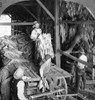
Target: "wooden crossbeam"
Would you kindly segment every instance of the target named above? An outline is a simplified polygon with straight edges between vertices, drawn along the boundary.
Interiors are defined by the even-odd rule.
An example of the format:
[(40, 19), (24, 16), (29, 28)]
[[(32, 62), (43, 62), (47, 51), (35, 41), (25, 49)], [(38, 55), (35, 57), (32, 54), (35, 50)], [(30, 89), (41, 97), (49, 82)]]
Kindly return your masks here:
[[(11, 23), (7, 23), (3, 22), (5, 23), (0, 23), (0, 25), (33, 25), (33, 22), (21, 22)], [(94, 53), (87, 52), (94, 55), (95, 55)], [(95, 24), (95, 22), (92, 23)]]
[(40, 0), (36, 0), (37, 2), (46, 12), (52, 19), (54, 22), (55, 20), (55, 18), (51, 13)]
[(62, 95), (57, 95), (57, 97), (69, 96), (77, 96), (79, 94), (66, 94)]
[(35, 99), (40, 97), (49, 95), (63, 91), (65, 90), (63, 89), (59, 89), (61, 90), (56, 90), (48, 92), (45, 92), (43, 93), (30, 96), (31, 99)]
[[(92, 55), (95, 56), (95, 53), (91, 52), (86, 51), (88, 52), (87, 53)], [(82, 51), (72, 51), (72, 53), (80, 53)]]
[(29, 25), (33, 25), (33, 22), (17, 22), (15, 23), (0, 23), (0, 26), (7, 25), (14, 25), (18, 26)]
[(95, 21), (77, 21), (65, 20), (60, 20), (59, 18), (59, 23), (63, 23), (74, 24), (84, 24), (82, 23), (87, 24), (95, 24)]
[[(53, 93), (49, 92), (47, 93), (43, 93), (38, 95), (30, 96), (33, 100), (34, 99), (42, 96), (51, 95)], [(65, 97), (78, 96), (78, 94), (65, 94), (63, 95), (57, 95), (57, 99), (59, 97), (64, 97), (65, 95)], [(58, 91), (57, 89), (56, 91)], [(60, 90), (59, 91), (60, 93)], [(54, 93), (55, 93), (55, 92), (54, 91)]]
[(93, 67), (93, 64), (92, 63), (88, 63), (82, 60), (78, 59), (78, 58), (73, 56), (69, 54), (64, 52), (65, 51), (59, 50), (57, 52), (66, 56), (76, 61), (84, 64), (88, 66)]

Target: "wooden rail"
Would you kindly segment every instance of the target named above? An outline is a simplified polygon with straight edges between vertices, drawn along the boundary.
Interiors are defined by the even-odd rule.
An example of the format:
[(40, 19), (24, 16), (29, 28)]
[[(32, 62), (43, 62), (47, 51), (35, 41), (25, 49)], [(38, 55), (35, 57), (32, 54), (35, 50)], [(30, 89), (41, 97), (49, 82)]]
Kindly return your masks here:
[(33, 25), (33, 22), (16, 22), (14, 23), (0, 23), (0, 26), (7, 25), (13, 25), (20, 26), (29, 25)]
[(38, 98), (44, 96), (50, 95), (58, 92), (64, 91), (64, 89), (59, 89), (61, 90), (57, 90), (48, 92), (43, 93), (30, 96), (30, 99), (33, 99)]
[(60, 20), (59, 18), (59, 23), (63, 23), (74, 24), (84, 24), (82, 23), (87, 24), (95, 24), (95, 21), (78, 21), (66, 20)]
[(70, 58), (74, 60), (84, 64), (88, 66), (91, 66), (92, 68), (93, 64), (92, 63), (88, 63), (84, 61), (79, 59), (76, 57), (72, 56), (72, 55), (65, 52), (61, 50), (58, 50), (57, 52)]

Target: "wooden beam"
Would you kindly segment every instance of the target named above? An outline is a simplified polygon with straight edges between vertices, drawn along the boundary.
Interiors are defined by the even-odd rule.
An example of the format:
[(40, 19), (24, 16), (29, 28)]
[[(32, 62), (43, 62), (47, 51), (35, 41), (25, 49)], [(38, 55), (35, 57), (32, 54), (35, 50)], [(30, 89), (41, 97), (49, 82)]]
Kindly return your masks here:
[(63, 23), (74, 24), (84, 24), (82, 23), (87, 24), (95, 24), (95, 21), (77, 21), (65, 20), (59, 20), (59, 23)]
[(33, 25), (33, 22), (18, 22), (16, 23), (0, 23), (0, 26), (7, 25), (13, 25), (20, 26), (29, 25)]
[(30, 2), (24, 2), (26, 3), (21, 2), (20, 3), (16, 3), (12, 5), (21, 6), (19, 5), (28, 6), (33, 6), (31, 5), (35, 6), (34, 5), (36, 6), (36, 3)]
[[(60, 42), (59, 29), (59, 7), (58, 0), (55, 0), (55, 48), (56, 46), (55, 50), (58, 51), (56, 50), (60, 49)], [(60, 59), (60, 56), (57, 52), (56, 54), (56, 65), (60, 67), (61, 67), (60, 61), (61, 63)]]
[(69, 96), (69, 97), (73, 96), (77, 96), (79, 94), (66, 94), (62, 95), (57, 95), (57, 97)]
[(32, 100), (37, 98), (49, 95), (63, 91), (65, 90), (63, 89), (59, 89), (61, 90), (55, 90), (48, 92), (43, 92), (43, 93), (30, 96), (30, 97)]
[[(3, 22), (5, 23), (0, 23), (0, 25), (33, 25), (33, 22), (23, 22), (11, 23), (7, 23)], [(95, 55), (95, 53), (87, 52), (90, 54)]]
[(65, 53), (65, 52), (61, 50), (57, 50), (58, 52), (59, 53), (64, 55), (76, 61), (86, 65), (92, 67), (93, 67), (93, 64), (91, 63), (86, 62), (77, 58), (77, 57), (72, 56), (71, 54)]
[(36, 0), (38, 4), (42, 7), (51, 18), (54, 22), (55, 20), (55, 19), (53, 15), (51, 13), (40, 0)]
[(32, 13), (30, 13), (32, 12), (28, 10), (25, 6), (21, 5), (19, 6), (22, 6), (31, 16), (37, 20), (37, 17)]

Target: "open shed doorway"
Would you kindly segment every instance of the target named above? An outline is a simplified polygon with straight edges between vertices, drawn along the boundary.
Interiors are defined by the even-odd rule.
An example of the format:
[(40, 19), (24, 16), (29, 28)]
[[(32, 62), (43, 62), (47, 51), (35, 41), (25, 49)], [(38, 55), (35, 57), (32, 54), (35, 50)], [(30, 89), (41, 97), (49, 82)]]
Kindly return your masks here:
[[(5, 35), (10, 36), (11, 34), (11, 26), (8, 25), (4, 26), (2, 26), (4, 25), (0, 26), (0, 37), (5, 36)], [(3, 15), (0, 16), (0, 23), (11, 23), (11, 17), (8, 15), (3, 14)]]

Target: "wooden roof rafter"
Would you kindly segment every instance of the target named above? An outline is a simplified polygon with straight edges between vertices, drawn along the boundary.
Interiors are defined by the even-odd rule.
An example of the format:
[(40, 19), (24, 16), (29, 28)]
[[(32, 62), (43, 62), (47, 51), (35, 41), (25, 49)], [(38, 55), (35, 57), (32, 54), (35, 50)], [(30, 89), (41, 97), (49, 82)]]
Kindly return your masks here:
[(29, 9), (22, 5), (19, 6), (22, 6), (33, 18), (37, 20), (37, 18)]
[(10, 23), (6, 23), (2, 22), (4, 23), (0, 23), (0, 25), (6, 25), (4, 26), (9, 25), (23, 26), (28, 25), (33, 25), (33, 22), (20, 22)]
[(27, 1), (28, 2), (19, 2), (12, 5), (21, 5), (26, 6), (30, 6), (37, 5), (35, 3)]
[(40, 0), (36, 0), (37, 2), (45, 11), (50, 17), (54, 22), (55, 20), (55, 18), (51, 13)]

